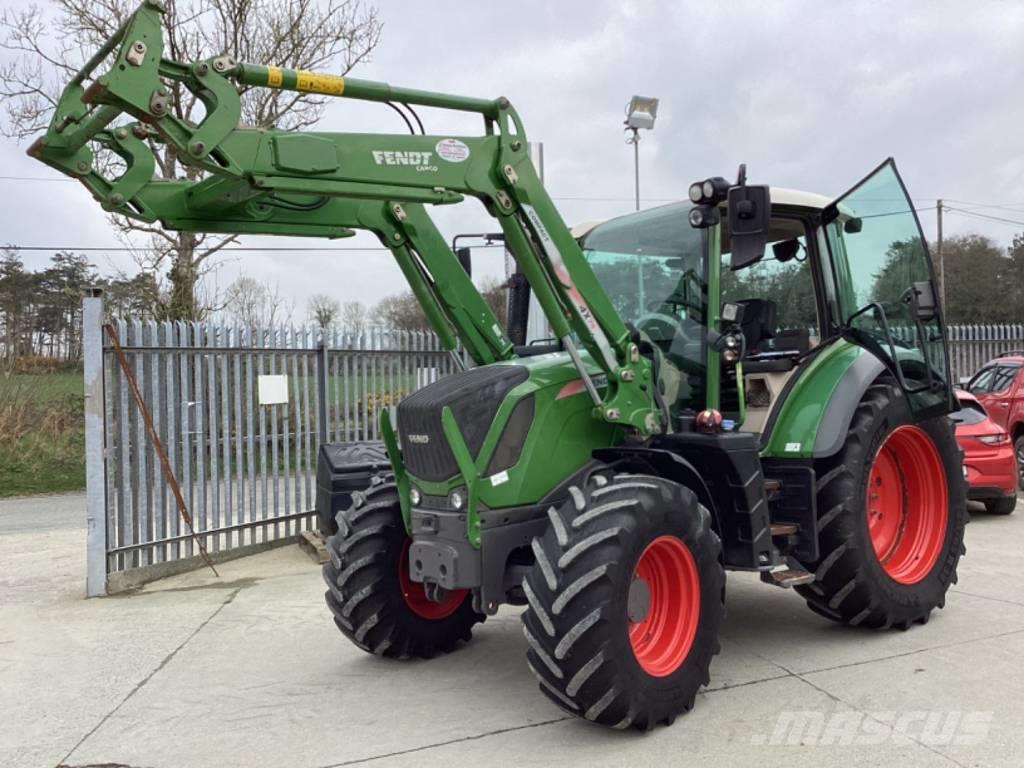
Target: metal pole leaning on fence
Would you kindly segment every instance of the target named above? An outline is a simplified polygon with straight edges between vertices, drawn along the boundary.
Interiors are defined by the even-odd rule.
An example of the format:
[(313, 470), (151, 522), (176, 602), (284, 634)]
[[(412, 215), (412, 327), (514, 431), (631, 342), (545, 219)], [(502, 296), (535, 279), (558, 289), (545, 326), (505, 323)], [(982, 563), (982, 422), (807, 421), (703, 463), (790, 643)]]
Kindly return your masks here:
[(194, 531), (192, 519), (159, 437), (153, 425), (152, 418), (139, 389), (124, 351), (121, 346), (112, 324), (104, 324), (103, 327), (110, 339), (115, 354), (138, 407), (147, 431), (176, 501), (179, 512), (199, 550), (201, 557), (214, 574), (220, 577), (208, 554), (204, 543)]
[(107, 512), (106, 449), (104, 434), (105, 400), (103, 365), (103, 333), (102, 326), (103, 310), (102, 289), (89, 289), (83, 301), (83, 361), (85, 408), (85, 460), (86, 482), (87, 562), (86, 593), (89, 598), (106, 595), (107, 553)]

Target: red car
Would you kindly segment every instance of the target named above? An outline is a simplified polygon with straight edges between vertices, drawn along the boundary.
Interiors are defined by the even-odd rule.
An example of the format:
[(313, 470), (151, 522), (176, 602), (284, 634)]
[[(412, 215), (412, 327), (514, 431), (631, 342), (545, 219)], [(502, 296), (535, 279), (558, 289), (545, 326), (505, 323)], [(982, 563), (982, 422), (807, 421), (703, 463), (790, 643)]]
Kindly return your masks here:
[(1014, 447), (1006, 430), (992, 420), (978, 399), (972, 393), (957, 390), (960, 408), (950, 416), (956, 424), (956, 439), (964, 454), (964, 471), (968, 486), (968, 499), (983, 502), (988, 512), (995, 514), (1011, 514), (1016, 506), (1019, 479)]
[(1018, 487), (1024, 491), (1024, 351), (1019, 350), (1001, 355), (983, 366), (970, 380), (965, 388), (978, 399), (992, 420), (1008, 433), (1013, 444), (1019, 471)]

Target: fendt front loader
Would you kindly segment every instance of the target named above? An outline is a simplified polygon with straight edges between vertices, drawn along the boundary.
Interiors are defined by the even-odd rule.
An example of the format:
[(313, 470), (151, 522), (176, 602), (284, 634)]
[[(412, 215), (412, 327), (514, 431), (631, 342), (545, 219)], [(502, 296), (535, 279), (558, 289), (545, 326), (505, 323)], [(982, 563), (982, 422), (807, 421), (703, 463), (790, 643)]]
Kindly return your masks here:
[[(66, 88), (48, 131), (29, 153), (86, 185), (105, 210), (180, 230), (341, 237), (366, 228), (388, 245), (445, 346), (473, 365), (416, 392), (380, 420), (390, 466), (339, 512), (325, 572), (327, 603), (341, 632), (363, 650), (387, 657), (428, 657), (451, 650), (503, 604), (522, 605), (528, 663), (542, 690), (559, 708), (604, 725), (645, 729), (690, 709), (717, 652), (727, 570), (757, 571), (766, 583), (796, 589), (814, 612), (837, 622), (879, 629), (925, 623), (956, 578), (966, 518), (961, 460), (947, 415), (953, 407), (944, 326), (929, 253), (902, 181), (890, 159), (837, 200), (765, 186), (713, 177), (689, 187), (689, 201), (604, 222), (576, 240), (560, 217), (528, 158), (524, 126), (507, 99), (483, 100), (392, 87), (387, 84), (237, 62), (227, 54), (190, 64), (163, 60), (160, 5), (148, 0)], [(477, 136), (386, 135), (260, 130), (238, 127), (242, 85), (475, 112), (485, 129)], [(430, 221), (426, 206), (461, 202), (476, 197), (497, 221), (553, 332), (548, 348), (514, 346)], [(194, 180), (154, 180), (153, 146), (163, 142), (197, 171)], [(201, 98), (207, 113), (198, 125), (179, 119), (174, 99), (184, 88)], [(96, 162), (96, 147), (120, 154), (127, 169), (107, 179)]]

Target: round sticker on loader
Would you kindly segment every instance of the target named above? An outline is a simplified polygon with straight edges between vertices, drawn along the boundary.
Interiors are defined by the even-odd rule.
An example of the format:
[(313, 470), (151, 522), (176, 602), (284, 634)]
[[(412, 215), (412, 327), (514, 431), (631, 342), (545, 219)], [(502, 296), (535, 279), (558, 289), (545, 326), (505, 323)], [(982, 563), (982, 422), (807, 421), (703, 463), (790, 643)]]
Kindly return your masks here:
[(457, 139), (451, 138), (442, 140), (437, 143), (435, 148), (438, 156), (447, 161), (455, 163), (462, 162), (468, 159), (470, 155), (470, 149), (465, 143)]

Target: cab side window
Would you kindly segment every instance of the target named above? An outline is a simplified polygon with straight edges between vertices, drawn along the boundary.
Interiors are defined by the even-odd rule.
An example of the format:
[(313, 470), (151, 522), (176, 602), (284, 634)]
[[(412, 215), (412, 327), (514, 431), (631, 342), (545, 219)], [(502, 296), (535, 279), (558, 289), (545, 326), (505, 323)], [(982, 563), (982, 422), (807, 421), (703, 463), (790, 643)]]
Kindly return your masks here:
[(807, 257), (805, 237), (795, 238), (795, 255), (783, 262), (778, 261), (771, 246), (766, 247), (765, 259), (752, 266), (734, 273), (728, 266), (728, 255), (723, 258), (721, 273), (722, 303), (741, 303), (759, 299), (762, 309), (765, 304), (771, 305), (767, 315), (771, 323), (771, 338), (785, 336), (785, 332), (809, 331), (811, 336), (817, 336), (818, 321), (813, 278)]

